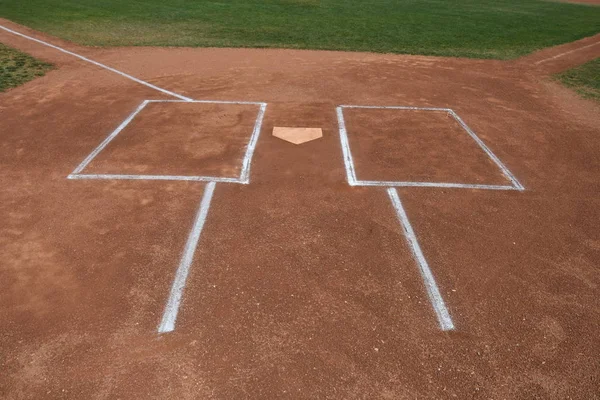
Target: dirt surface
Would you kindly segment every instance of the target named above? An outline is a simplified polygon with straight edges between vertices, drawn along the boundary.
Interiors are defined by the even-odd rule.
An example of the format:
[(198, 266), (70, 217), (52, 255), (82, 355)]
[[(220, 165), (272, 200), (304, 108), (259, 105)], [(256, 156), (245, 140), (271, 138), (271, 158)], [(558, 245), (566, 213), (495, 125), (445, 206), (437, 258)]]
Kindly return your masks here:
[(149, 103), (88, 166), (83, 172), (93, 174), (145, 174), (215, 176), (236, 178), (240, 175), (241, 165), (240, 160), (245, 152), (245, 147), (251, 137), (259, 109), (258, 105), (213, 104), (166, 102), (164, 103)]
[[(198, 99), (263, 101), (269, 103), (252, 165), (250, 185), (218, 184), (187, 284), (175, 332), (159, 335), (156, 330), (205, 185), (191, 182), (68, 180), (66, 176), (145, 99), (168, 99), (166, 95), (46, 47), (0, 31), (0, 40), (60, 67), (43, 77), (0, 95), (0, 283), (0, 315), (3, 325), (0, 335), (0, 397), (10, 399), (40, 398), (51, 399), (173, 398), (196, 399), (364, 399), (597, 399), (600, 385), (600, 295), (600, 234), (596, 223), (600, 218), (600, 110), (596, 104), (579, 99), (545, 78), (546, 74), (581, 58), (597, 57), (600, 48), (592, 46), (539, 64), (535, 62), (564, 53), (564, 48), (552, 49), (515, 62), (507, 62), (311, 51), (227, 49), (82, 49), (1, 20), (2, 24), (63, 46), (159, 86)], [(457, 328), (453, 332), (440, 331), (414, 260), (384, 188), (347, 186), (335, 111), (338, 104), (402, 105), (453, 108), (522, 182), (526, 191), (407, 188), (398, 191)], [(157, 155), (156, 168), (175, 159), (179, 173), (196, 174), (208, 165), (187, 152), (181, 122), (177, 116), (156, 124), (157, 132), (177, 132), (161, 155), (159, 142), (141, 142), (118, 159), (150, 160), (145, 153)], [(324, 138), (296, 146), (269, 135), (274, 126), (323, 127)], [(427, 165), (423, 157), (414, 165), (399, 159), (399, 173), (409, 174)], [(223, 165), (239, 165), (241, 155), (234, 141)], [(401, 142), (390, 140), (388, 154), (409, 157)], [(458, 146), (457, 156), (474, 162), (458, 142), (441, 143), (439, 148)], [(452, 160), (453, 175), (477, 171)], [(371, 143), (364, 137), (352, 147), (360, 155)], [(243, 118), (229, 127), (247, 129)], [(420, 147), (415, 135), (409, 151)], [(442, 163), (434, 173), (447, 174)]]
[(599, 34), (567, 44), (545, 49), (514, 61), (525, 68), (532, 68), (536, 70), (538, 74), (543, 75), (555, 74), (577, 66), (594, 59), (600, 56), (600, 34)]
[(502, 174), (502, 172), (450, 114), (446, 112), (414, 110), (345, 108), (344, 115), (358, 180), (389, 181), (437, 182), (476, 184), (495, 184), (506, 185), (511, 183)]

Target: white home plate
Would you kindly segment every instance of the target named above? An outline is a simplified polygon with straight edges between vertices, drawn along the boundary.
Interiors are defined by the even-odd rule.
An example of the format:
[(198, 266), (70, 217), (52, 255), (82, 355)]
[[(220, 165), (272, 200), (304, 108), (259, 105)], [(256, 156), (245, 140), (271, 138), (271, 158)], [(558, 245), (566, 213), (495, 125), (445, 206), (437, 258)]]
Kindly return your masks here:
[(295, 144), (301, 144), (313, 140), (320, 138), (323, 136), (321, 128), (312, 128), (290, 127), (274, 127), (273, 132), (273, 136), (274, 136), (292, 143)]

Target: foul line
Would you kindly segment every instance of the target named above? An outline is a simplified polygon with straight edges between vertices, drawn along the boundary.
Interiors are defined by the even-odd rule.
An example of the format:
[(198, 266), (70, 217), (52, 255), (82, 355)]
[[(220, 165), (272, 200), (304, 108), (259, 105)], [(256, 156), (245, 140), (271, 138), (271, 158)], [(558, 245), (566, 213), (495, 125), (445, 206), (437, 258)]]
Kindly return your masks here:
[(126, 78), (143, 85), (171, 96), (173, 96), (185, 101), (191, 101), (192, 99), (168, 90), (159, 87), (149, 83), (125, 73), (103, 64), (95, 61), (83, 56), (60, 47), (26, 35), (8, 28), (4, 26), (0, 25), (0, 29), (13, 34), (38, 43), (47, 46), (85, 61), (120, 75)]
[(387, 189), (391, 202), (394, 207), (405, 234), (406, 239), (416, 260), (428, 294), (430, 301), (435, 312), (440, 326), (443, 331), (454, 330), (454, 325), (428, 264), (424, 256), (412, 227), (395, 188), (389, 188)]
[(158, 328), (159, 333), (172, 332), (175, 328), (175, 324), (189, 271), (207, 216), (216, 183), (210, 181), (206, 186), (194, 224), (185, 246), (181, 260), (174, 279), (170, 293), (163, 315), (161, 322)]
[(536, 65), (559, 58), (563, 56), (580, 50), (594, 46), (600, 44), (600, 42), (596, 42), (585, 46), (562, 53), (558, 54), (558, 55), (541, 60), (534, 63), (534, 65)]

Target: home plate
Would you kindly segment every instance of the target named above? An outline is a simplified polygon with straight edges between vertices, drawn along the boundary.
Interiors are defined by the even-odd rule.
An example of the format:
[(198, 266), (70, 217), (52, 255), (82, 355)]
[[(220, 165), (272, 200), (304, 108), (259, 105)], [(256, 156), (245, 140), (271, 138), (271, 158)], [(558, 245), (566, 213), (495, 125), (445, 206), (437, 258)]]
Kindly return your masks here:
[(321, 128), (286, 127), (274, 127), (273, 132), (273, 136), (274, 136), (292, 143), (295, 144), (300, 144), (323, 137)]

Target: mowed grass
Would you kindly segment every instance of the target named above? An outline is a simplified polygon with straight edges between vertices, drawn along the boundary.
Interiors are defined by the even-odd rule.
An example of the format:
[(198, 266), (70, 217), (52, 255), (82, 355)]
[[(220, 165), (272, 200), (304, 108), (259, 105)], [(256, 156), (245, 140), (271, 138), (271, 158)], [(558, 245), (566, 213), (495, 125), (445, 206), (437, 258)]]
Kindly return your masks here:
[(125, 0), (0, 0), (0, 16), (50, 34), (85, 45), (104, 46), (152, 45), (157, 46), (270, 47), (384, 52), (480, 58), (510, 59), (550, 46), (573, 41), (600, 32), (600, 7), (538, 0)]
[(6, 46), (0, 43), (0, 92), (16, 87), (36, 78), (42, 76), (49, 70), (53, 68), (52, 65), (38, 60), (24, 53)]
[(596, 58), (596, 59), (580, 66), (557, 75), (555, 77), (566, 86), (573, 89), (583, 97), (593, 99), (600, 102), (600, 58)]

